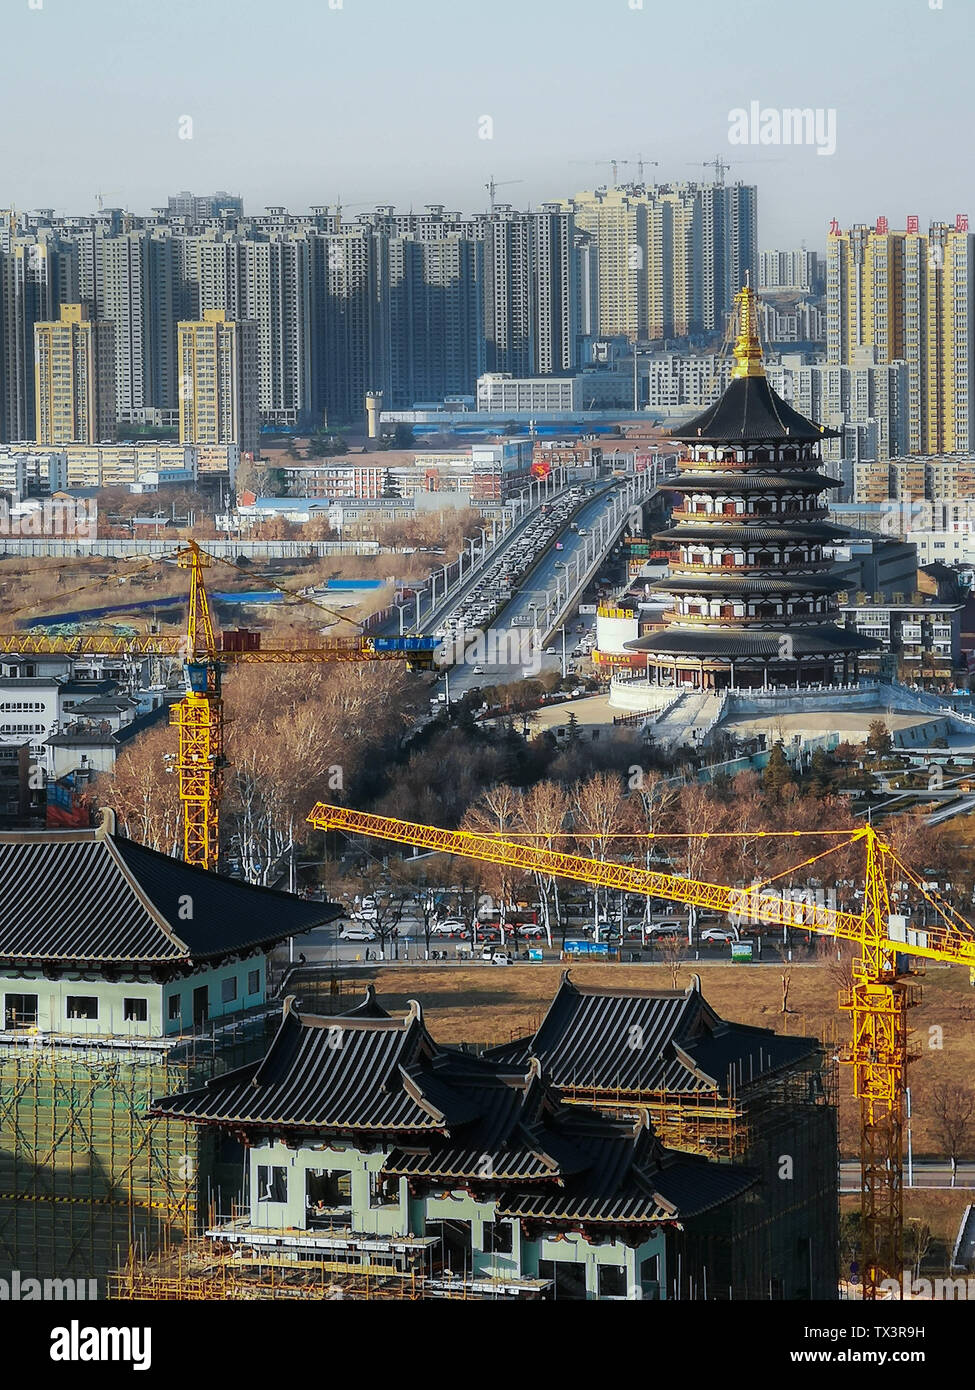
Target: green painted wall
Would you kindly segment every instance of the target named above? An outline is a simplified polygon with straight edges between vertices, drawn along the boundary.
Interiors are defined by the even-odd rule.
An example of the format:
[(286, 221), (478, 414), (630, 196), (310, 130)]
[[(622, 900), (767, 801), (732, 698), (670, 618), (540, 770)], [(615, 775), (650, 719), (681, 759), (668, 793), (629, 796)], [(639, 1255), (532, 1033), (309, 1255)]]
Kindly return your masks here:
[[(55, 980), (46, 979), (40, 971), (30, 971), (14, 976), (7, 974), (0, 976), (0, 992), (3, 996), (4, 1026), (14, 1005), (11, 995), (37, 994), (37, 1027), (39, 1031), (80, 1036), (103, 1036), (109, 1034), (138, 1037), (160, 1036), (162, 1029), (162, 987), (146, 979), (133, 981), (111, 982), (95, 978), (81, 979), (62, 978)], [(68, 999), (74, 996), (96, 999), (97, 1018), (68, 1018)], [(143, 999), (147, 1016), (144, 1021), (125, 1019), (125, 1003), (127, 999)]]
[[(176, 1033), (189, 1030), (193, 1023), (193, 991), (206, 985), (208, 989), (208, 1015), (210, 1020), (216, 1020), (265, 1002), (266, 974), (266, 956), (260, 954), (214, 969), (204, 969), (182, 980), (171, 982), (164, 987), (164, 1033)], [(228, 1002), (223, 999), (223, 983), (226, 979), (236, 981), (236, 997)], [(170, 1019), (170, 1000), (175, 997), (179, 999), (180, 1015), (178, 1019)], [(249, 992), (248, 977), (255, 970), (258, 974), (258, 989), (253, 992)]]
[[(464, 1190), (410, 1198), (405, 1179), (399, 1179), (399, 1200), (391, 1205), (371, 1206), (369, 1174), (379, 1172), (387, 1155), (382, 1151), (367, 1153), (340, 1143), (291, 1149), (281, 1142), (255, 1145), (250, 1151), (250, 1207), (252, 1224), (259, 1228), (308, 1228), (306, 1209), (306, 1184), (309, 1171), (350, 1172), (352, 1227), (358, 1233), (388, 1236), (426, 1233), (428, 1222), (447, 1220), (471, 1222), (474, 1275), (537, 1278), (540, 1260), (585, 1264), (587, 1299), (598, 1299), (599, 1266), (622, 1267), (628, 1298), (644, 1297), (639, 1274), (643, 1260), (657, 1256), (662, 1298), (666, 1283), (666, 1245), (663, 1230), (634, 1250), (619, 1241), (594, 1244), (575, 1234), (531, 1240), (523, 1238), (520, 1222), (512, 1221), (512, 1252), (501, 1253), (485, 1250), (485, 1225), (496, 1221), (494, 1202), (477, 1201)], [(257, 1200), (259, 1165), (286, 1169), (286, 1201)]]
[[(55, 980), (48, 979), (38, 970), (0, 974), (0, 1001), (4, 1028), (14, 1003), (12, 996), (37, 995), (37, 1028), (40, 1032), (85, 1036), (158, 1037), (190, 1030), (193, 1020), (193, 989), (207, 985), (210, 1019), (220, 1019), (265, 1002), (266, 956), (260, 954), (216, 969), (204, 969), (180, 981), (160, 985), (146, 978), (111, 982), (97, 977), (76, 980), (67, 975)], [(68, 1017), (68, 1000), (76, 996), (95, 1000), (95, 1018)], [(143, 1000), (146, 1019), (126, 1018), (126, 1000)], [(236, 987), (234, 1000), (223, 1000), (223, 981), (234, 980)], [(180, 999), (180, 1014), (176, 1020), (169, 1017), (169, 999), (175, 995)], [(258, 990), (249, 991), (249, 975), (258, 972)]]

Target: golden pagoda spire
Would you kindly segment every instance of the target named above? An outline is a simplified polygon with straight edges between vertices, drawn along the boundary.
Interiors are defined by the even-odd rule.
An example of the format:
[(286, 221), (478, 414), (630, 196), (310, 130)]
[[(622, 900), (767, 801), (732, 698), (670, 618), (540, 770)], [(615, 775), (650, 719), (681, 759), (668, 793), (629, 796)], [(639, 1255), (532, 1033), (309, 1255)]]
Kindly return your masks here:
[(738, 332), (733, 351), (736, 364), (732, 371), (732, 379), (748, 377), (765, 377), (765, 371), (761, 346), (758, 334), (758, 311), (756, 298), (750, 284), (750, 274), (746, 271), (746, 284), (735, 296)]

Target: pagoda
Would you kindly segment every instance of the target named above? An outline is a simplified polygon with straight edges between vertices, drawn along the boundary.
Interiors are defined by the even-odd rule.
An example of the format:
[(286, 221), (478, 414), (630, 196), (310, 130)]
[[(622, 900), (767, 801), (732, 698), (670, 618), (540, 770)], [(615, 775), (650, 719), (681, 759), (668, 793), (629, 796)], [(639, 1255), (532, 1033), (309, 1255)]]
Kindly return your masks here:
[(848, 586), (822, 548), (848, 532), (828, 521), (823, 493), (842, 484), (821, 472), (820, 441), (836, 434), (804, 418), (776, 393), (767, 381), (757, 329), (757, 304), (749, 284), (735, 296), (738, 326), (731, 383), (718, 401), (673, 434), (685, 447), (680, 472), (662, 487), (679, 494), (669, 529), (655, 537), (665, 545), (679, 547), (680, 557), (667, 576), (650, 585), (674, 597), (663, 627), (625, 645), (629, 651), (646, 653), (648, 678), (652, 684), (680, 688), (743, 689), (856, 681), (858, 654), (878, 644), (835, 624), (835, 592)]

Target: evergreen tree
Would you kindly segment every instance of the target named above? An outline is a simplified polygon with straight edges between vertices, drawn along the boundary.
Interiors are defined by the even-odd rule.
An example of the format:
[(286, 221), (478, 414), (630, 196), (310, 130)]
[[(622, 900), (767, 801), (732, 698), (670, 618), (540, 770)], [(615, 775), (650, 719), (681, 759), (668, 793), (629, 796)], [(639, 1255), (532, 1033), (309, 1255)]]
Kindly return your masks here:
[(763, 785), (766, 792), (778, 796), (786, 785), (793, 781), (792, 770), (785, 756), (784, 749), (782, 742), (778, 740), (772, 749), (768, 763), (763, 773)]

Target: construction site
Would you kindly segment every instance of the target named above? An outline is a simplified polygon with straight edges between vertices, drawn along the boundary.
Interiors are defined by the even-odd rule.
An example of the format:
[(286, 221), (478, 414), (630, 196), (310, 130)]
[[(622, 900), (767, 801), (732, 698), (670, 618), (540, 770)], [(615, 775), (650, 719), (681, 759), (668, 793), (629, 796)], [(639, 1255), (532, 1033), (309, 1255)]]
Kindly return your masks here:
[[(320, 802), (307, 820), (326, 840), (444, 855), (742, 918), (852, 947), (852, 982), (839, 1001), (853, 1021), (849, 1044), (745, 1028), (720, 1020), (695, 987), (688, 991), (579, 989), (567, 979), (534, 1034), (487, 1047), (443, 1048), (427, 1035), (419, 1003), (389, 1013), (373, 998), (351, 1003), (352, 981), (333, 974), (295, 1001), (276, 991), (268, 960), (275, 947), (336, 917), (340, 910), (217, 875), (225, 759), (222, 671), (227, 665), (392, 662), (423, 667), (432, 657), (427, 639), (332, 638), (306, 647), (268, 647), (251, 631), (217, 632), (204, 582), (207, 556), (193, 544), (179, 554), (191, 577), (186, 638), (0, 636), (4, 650), (42, 653), (159, 652), (185, 657), (187, 689), (175, 709), (183, 862), (119, 837), (109, 816), (94, 830), (0, 834), (7, 878), (30, 894), (31, 931), (22, 932), (15, 899), (3, 915), (4, 1034), (0, 1040), (0, 1250), (23, 1273), (94, 1278), (116, 1298), (564, 1298), (819, 1299), (837, 1296), (837, 1063), (849, 1063), (859, 1117), (861, 1232), (859, 1296), (871, 1301), (902, 1266), (908, 1015), (925, 961), (975, 966), (975, 935), (965, 919), (871, 827), (763, 833), (796, 839), (798, 863), (738, 886), (555, 850), (552, 835), (525, 840), (439, 828)], [(320, 1050), (307, 1112), (271, 1093), (266, 1113), (221, 1088), (243, 1071), (257, 1080), (297, 1067), (290, 1036), (361, 1038), (372, 1031), (389, 1054), (390, 1087), (402, 1087), (401, 1049), (412, 1057), (406, 1121), (363, 1116), (360, 1092), (332, 1096), (335, 1058)], [(826, 907), (806, 890), (849, 854), (861, 855), (859, 910)], [(486, 1095), (500, 1092), (520, 1125), (553, 1127), (551, 1148), (514, 1162), (521, 1138), (489, 1121)], [(923, 931), (900, 910), (906, 893), (926, 905)], [(569, 1043), (552, 1041), (558, 1010), (593, 1015), (563, 1025)], [(415, 1147), (433, 1122), (440, 1138), (427, 1153)], [(367, 1063), (369, 1103), (386, 1116)], [(601, 1190), (604, 1169), (618, 1174), (611, 1192)], [(470, 1159), (489, 1152), (489, 1171)], [(76, 885), (67, 904), (58, 885)]]

